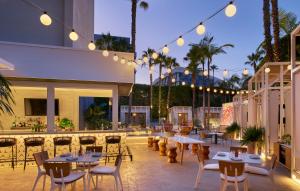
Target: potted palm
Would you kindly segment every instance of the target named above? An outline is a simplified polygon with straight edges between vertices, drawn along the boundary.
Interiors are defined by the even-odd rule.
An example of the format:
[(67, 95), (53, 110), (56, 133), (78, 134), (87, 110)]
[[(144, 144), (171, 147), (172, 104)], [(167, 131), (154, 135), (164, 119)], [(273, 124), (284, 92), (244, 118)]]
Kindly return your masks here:
[(234, 138), (235, 139), (236, 139), (238, 134), (239, 134), (241, 128), (237, 122), (233, 122), (231, 125), (226, 128), (226, 134), (227, 134)]
[(256, 146), (259, 154), (261, 153), (261, 149), (264, 139), (264, 128), (248, 127), (243, 130), (242, 140), (240, 141), (242, 145), (246, 145), (248, 148), (248, 153), (250, 153), (254, 154), (256, 150)]

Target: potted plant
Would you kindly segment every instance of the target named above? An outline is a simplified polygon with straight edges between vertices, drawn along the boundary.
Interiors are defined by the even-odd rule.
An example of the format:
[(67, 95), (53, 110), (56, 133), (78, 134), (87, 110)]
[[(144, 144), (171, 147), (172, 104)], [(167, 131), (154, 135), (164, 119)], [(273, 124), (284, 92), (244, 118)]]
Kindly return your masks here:
[(32, 130), (35, 132), (41, 132), (41, 130), (45, 129), (45, 125), (38, 119), (35, 121), (34, 122), (32, 126)]
[(281, 142), (288, 145), (291, 145), (291, 135), (289, 134), (284, 134), (281, 139)]
[(233, 122), (231, 125), (226, 128), (226, 134), (230, 135), (231, 136), (235, 139), (236, 139), (238, 134), (239, 134), (241, 128), (237, 122)]
[(264, 128), (248, 127), (243, 130), (242, 140), (240, 141), (242, 145), (247, 145), (248, 149), (248, 153), (250, 153), (254, 154), (257, 146), (258, 153), (260, 154), (262, 145), (264, 140)]
[(72, 121), (73, 120), (71, 120), (67, 118), (64, 118), (60, 120), (59, 123), (59, 127), (64, 130), (68, 131), (72, 131), (74, 129), (74, 125)]

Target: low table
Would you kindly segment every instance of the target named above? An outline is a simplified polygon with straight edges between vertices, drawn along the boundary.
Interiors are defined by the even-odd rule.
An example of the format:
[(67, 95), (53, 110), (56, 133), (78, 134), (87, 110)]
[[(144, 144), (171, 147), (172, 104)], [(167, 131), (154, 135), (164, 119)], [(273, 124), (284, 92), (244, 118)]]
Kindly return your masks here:
[(224, 133), (212, 132), (208, 133), (208, 135), (210, 135), (214, 136), (214, 143), (217, 144), (218, 144), (218, 136), (220, 136), (224, 135)]

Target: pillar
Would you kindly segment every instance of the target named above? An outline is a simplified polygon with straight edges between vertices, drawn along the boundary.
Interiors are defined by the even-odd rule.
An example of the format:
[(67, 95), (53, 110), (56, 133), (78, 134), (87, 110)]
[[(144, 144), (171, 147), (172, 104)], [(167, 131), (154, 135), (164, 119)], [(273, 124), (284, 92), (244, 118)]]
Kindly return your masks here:
[(47, 86), (47, 132), (52, 132), (54, 131), (55, 123), (55, 90), (54, 86), (50, 85), (51, 86)]
[(112, 126), (113, 130), (118, 130), (118, 98), (119, 100), (118, 93), (118, 86), (116, 86), (113, 88), (112, 95)]

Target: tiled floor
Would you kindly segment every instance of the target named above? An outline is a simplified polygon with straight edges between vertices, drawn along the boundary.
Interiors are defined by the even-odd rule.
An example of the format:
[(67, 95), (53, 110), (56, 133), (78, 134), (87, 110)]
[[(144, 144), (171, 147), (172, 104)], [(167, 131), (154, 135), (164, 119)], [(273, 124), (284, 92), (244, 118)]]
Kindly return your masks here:
[[(147, 140), (146, 138), (129, 138), (128, 142), (134, 156), (134, 162), (127, 161), (123, 162), (121, 169), (121, 175), (123, 180), (124, 190), (137, 191), (183, 191), (194, 190), (193, 186), (198, 168), (196, 156), (192, 155), (190, 151), (186, 151), (183, 165), (178, 164), (171, 164), (167, 163), (167, 158), (159, 156), (159, 153), (148, 149), (146, 144)], [(12, 169), (0, 169), (0, 191), (27, 191), (31, 190), (36, 174), (36, 167), (28, 167), (24, 172), (22, 168), (18, 168), (13, 171)], [(288, 177), (288, 171), (282, 167), (278, 166), (276, 170), (275, 177), (275, 185), (273, 186), (268, 178), (266, 177), (250, 175), (249, 178), (250, 191), (267, 191), (272, 190), (285, 191), (294, 190), (292, 191), (300, 190), (300, 185), (297, 184)], [(209, 191), (214, 191), (219, 190), (220, 181), (218, 172), (206, 171), (202, 179), (198, 190)], [(110, 177), (104, 177), (103, 181), (99, 183), (100, 186), (98, 190), (108, 191), (110, 190), (114, 190), (114, 179)], [(213, 145), (211, 151), (211, 156), (218, 150), (226, 150), (226, 148), (220, 145)], [(81, 180), (76, 186), (76, 190), (83, 190)], [(37, 190), (42, 190), (42, 181), (38, 185)], [(47, 179), (47, 183), (46, 190), (49, 190), (49, 179)], [(234, 190), (232, 186), (227, 190)], [(242, 186), (240, 186), (240, 190), (242, 190)]]

